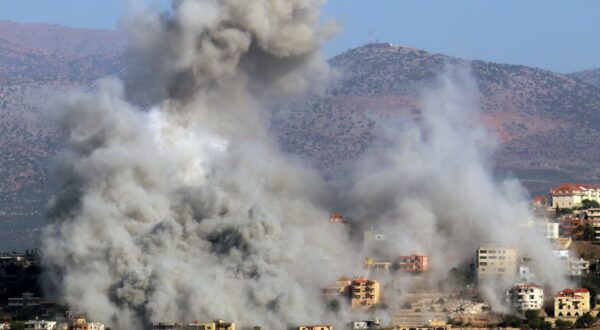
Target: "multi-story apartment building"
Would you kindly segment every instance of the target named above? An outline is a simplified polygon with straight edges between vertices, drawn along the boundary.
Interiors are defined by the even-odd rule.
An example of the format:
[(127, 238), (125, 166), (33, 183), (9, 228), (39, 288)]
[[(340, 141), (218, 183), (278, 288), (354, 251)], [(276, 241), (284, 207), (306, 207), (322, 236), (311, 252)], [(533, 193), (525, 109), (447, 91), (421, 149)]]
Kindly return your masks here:
[(557, 187), (551, 189), (550, 192), (552, 199), (552, 208), (571, 208), (583, 205), (582, 201), (586, 199), (594, 201), (600, 202), (600, 185), (578, 184), (565, 183)]
[(352, 279), (346, 276), (342, 276), (336, 280), (335, 285), (324, 288), (322, 292), (326, 299), (335, 298), (341, 296), (347, 296), (349, 295)]
[(77, 316), (72, 319), (71, 325), (68, 329), (77, 330), (104, 330), (106, 326), (102, 323), (96, 322), (87, 322), (86, 318), (82, 316)]
[(570, 289), (564, 289), (557, 294), (554, 299), (554, 316), (557, 318), (576, 318), (590, 311), (590, 294), (588, 290), (584, 288), (579, 288), (574, 291)]
[(559, 236), (559, 229), (560, 225), (558, 222), (544, 221), (540, 221), (535, 224), (535, 228), (538, 234), (542, 237), (546, 239), (550, 242), (553, 243), (558, 240)]
[(379, 303), (380, 301), (380, 285), (378, 281), (374, 280), (370, 280), (362, 277), (352, 279), (351, 288), (351, 308), (369, 308)]
[(56, 330), (57, 328), (57, 322), (55, 321), (33, 320), (28, 320), (30, 321), (25, 321), (23, 324), (23, 329), (26, 330)]
[(415, 253), (410, 255), (400, 256), (398, 260), (398, 270), (402, 272), (415, 273), (422, 273), (428, 270), (428, 260), (427, 256), (417, 253)]
[(543, 289), (535, 284), (516, 283), (512, 288), (506, 291), (506, 300), (512, 307), (521, 312), (529, 310), (538, 310), (543, 308), (544, 298)]
[(515, 249), (508, 247), (492, 244), (481, 247), (477, 251), (477, 272), (478, 276), (496, 275), (501, 276), (517, 274), (517, 253)]
[(296, 329), (301, 330), (333, 330), (333, 326), (331, 325), (303, 325), (305, 326), (300, 326)]

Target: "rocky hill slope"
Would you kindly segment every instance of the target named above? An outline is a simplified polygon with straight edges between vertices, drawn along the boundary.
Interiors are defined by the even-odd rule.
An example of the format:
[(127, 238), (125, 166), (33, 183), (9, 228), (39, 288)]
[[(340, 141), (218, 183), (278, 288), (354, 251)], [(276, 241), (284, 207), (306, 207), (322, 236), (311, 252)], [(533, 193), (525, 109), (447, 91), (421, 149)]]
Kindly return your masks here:
[(0, 20), (0, 222), (0, 247), (29, 247), (38, 235), (40, 226), (44, 221), (45, 206), (49, 197), (48, 174), (49, 163), (60, 142), (56, 131), (49, 125), (43, 112), (48, 102), (58, 92), (89, 87), (94, 80), (107, 75), (123, 75), (125, 68), (123, 53), (126, 46), (126, 37), (118, 32), (67, 28), (55, 25), (37, 24), (22, 24)]
[(502, 145), (495, 158), (498, 171), (515, 173), (533, 191), (544, 190), (557, 181), (594, 181), (600, 179), (600, 151), (597, 147), (600, 143), (600, 88), (568, 76), (523, 66), (500, 64), (481, 61), (467, 61), (438, 54), (431, 54), (421, 50), (387, 44), (372, 44), (350, 50), (331, 59), (330, 63), (341, 75), (326, 95), (299, 101), (285, 118), (280, 118), (274, 126), (284, 149), (290, 152), (300, 153), (314, 160), (318, 167), (326, 171), (334, 171), (352, 162), (375, 141), (373, 116), (392, 119), (407, 113), (419, 114), (419, 96), (421, 90), (436, 84), (436, 77), (443, 72), (447, 63), (469, 65), (479, 87), (483, 120), (500, 138)]
[(600, 67), (599, 68), (587, 70), (576, 72), (568, 75), (576, 79), (578, 79), (591, 84), (595, 86), (600, 87)]
[[(394, 119), (407, 114), (418, 115), (420, 105), (418, 96), (422, 88), (431, 86), (448, 63), (469, 64), (480, 88), (483, 119), (502, 141), (502, 147), (495, 156), (498, 171), (514, 173), (533, 191), (544, 190), (556, 182), (600, 180), (600, 92), (600, 88), (591, 84), (587, 76), (568, 76), (529, 67), (463, 60), (410, 48), (383, 44), (371, 44), (342, 53), (329, 61), (339, 76), (324, 96), (309, 96), (296, 100), (290, 110), (278, 112), (272, 123), (272, 129), (284, 151), (304, 156), (325, 174), (334, 174), (344, 170), (366, 150), (376, 143), (376, 126), (373, 117)], [(127, 77), (129, 73), (124, 54), (126, 39), (122, 33), (68, 28), (57, 26), (0, 22), (0, 156), (0, 229), (0, 246), (28, 246), (35, 237), (44, 221), (44, 207), (49, 196), (48, 173), (49, 164), (60, 143), (59, 135), (47, 123), (43, 112), (49, 99), (59, 91), (89, 88), (95, 79), (108, 75)]]

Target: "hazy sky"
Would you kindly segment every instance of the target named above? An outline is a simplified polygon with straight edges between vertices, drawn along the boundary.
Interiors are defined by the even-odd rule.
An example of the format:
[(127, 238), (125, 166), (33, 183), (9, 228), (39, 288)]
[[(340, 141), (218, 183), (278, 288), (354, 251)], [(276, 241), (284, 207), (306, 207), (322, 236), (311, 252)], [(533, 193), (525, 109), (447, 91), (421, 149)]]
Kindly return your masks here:
[[(340, 34), (326, 45), (325, 52), (327, 56), (333, 56), (345, 50), (372, 41), (389, 42), (459, 57), (533, 66), (561, 72), (568, 72), (590, 68), (600, 67), (600, 1), (590, 0), (566, 0), (562, 1), (544, 0), (470, 0), (466, 1), (386, 0), (329, 0), (324, 9), (324, 19), (333, 18), (339, 21), (343, 29)], [(0, 19), (28, 22), (47, 22), (79, 27), (116, 29), (119, 18), (124, 12), (123, 0), (0, 0)]]

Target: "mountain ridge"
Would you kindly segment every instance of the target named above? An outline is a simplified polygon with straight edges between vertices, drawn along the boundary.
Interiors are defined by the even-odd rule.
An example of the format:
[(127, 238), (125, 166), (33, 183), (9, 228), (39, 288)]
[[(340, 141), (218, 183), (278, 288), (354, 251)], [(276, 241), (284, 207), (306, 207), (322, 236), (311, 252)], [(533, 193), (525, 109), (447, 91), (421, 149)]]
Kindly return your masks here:
[[(533, 192), (546, 191), (549, 186), (562, 181), (600, 181), (600, 152), (593, 147), (600, 142), (600, 87), (588, 82), (586, 76), (574, 74), (565, 75), (525, 66), (463, 59), (428, 52), (414, 48), (378, 43), (351, 49), (329, 60), (332, 69), (337, 73), (334, 82), (323, 95), (308, 95), (296, 98), (287, 109), (275, 112), (271, 124), (271, 129), (284, 152), (298, 155), (309, 161), (327, 177), (347, 170), (362, 154), (377, 144), (377, 126), (372, 117), (395, 119), (405, 116), (419, 116), (421, 91), (434, 85), (448, 63), (469, 65), (480, 90), (482, 120), (499, 138), (501, 145), (494, 157), (497, 172), (503, 175), (516, 175)], [(15, 246), (37, 235), (39, 228), (29, 224), (43, 224), (45, 208), (50, 192), (48, 168), (61, 143), (59, 134), (42, 119), (48, 101), (57, 91), (88, 90), (97, 78), (116, 76), (128, 80), (132, 71), (125, 58), (126, 36), (122, 32), (86, 30), (53, 26), (0, 22), (0, 40), (9, 40), (0, 44), (0, 155), (0, 218), (11, 224), (0, 236), (8, 245)], [(81, 53), (77, 52), (83, 39), (91, 45)], [(19, 218), (26, 219), (27, 226), (15, 225)], [(61, 36), (60, 47), (53, 44), (56, 36)]]

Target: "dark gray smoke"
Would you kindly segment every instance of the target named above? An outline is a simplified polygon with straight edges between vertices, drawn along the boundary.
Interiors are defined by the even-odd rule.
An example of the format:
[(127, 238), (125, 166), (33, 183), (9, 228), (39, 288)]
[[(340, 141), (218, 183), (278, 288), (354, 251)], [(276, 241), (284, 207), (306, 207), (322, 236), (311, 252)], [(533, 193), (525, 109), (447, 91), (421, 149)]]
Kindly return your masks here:
[(264, 108), (266, 99), (299, 92), (326, 79), (327, 67), (317, 51), (328, 32), (318, 25), (320, 1), (261, 0), (257, 1), (174, 1), (171, 13), (145, 12), (128, 22), (135, 58), (149, 70), (148, 86), (160, 97), (154, 108), (142, 112), (124, 100), (122, 82), (113, 79), (100, 82), (95, 92), (70, 95), (59, 104), (58, 118), (67, 135), (67, 147), (54, 172), (62, 191), (53, 202), (51, 213), (57, 221), (45, 234), (44, 251), (55, 276), (51, 280), (72, 309), (89, 313), (93, 318), (111, 323), (118, 329), (140, 329), (150, 322), (225, 319), (248, 325), (260, 325), (273, 329), (295, 324), (325, 321), (327, 309), (320, 304), (320, 290), (347, 269), (351, 254), (344, 227), (327, 224), (328, 212), (320, 205), (322, 186), (316, 174), (290, 162), (273, 147), (266, 133)]

